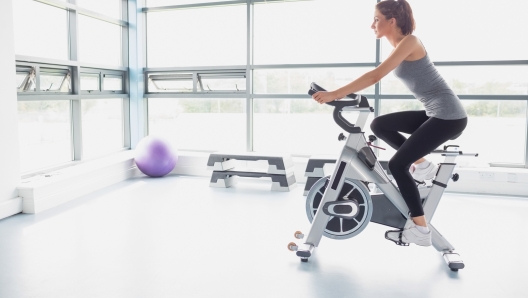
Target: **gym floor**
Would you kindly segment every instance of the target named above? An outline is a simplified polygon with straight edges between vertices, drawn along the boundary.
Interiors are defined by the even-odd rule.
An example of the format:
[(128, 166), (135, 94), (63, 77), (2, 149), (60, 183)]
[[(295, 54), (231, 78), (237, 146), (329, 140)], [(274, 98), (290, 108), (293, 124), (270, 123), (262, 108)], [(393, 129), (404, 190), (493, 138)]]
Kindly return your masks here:
[(400, 247), (384, 239), (386, 227), (372, 223), (357, 237), (341, 241), (324, 238), (308, 263), (302, 263), (287, 247), (297, 229), (307, 233), (309, 229), (302, 193), (304, 185), (300, 184), (291, 192), (270, 192), (271, 182), (267, 180), (240, 179), (239, 184), (230, 189), (209, 188), (209, 178), (172, 176), (156, 179), (141, 178), (128, 180), (36, 215), (21, 214), (0, 220), (0, 298), (157, 297), (392, 297), (528, 297), (528, 243), (526, 232), (528, 225), (528, 202), (527, 198), (485, 196), (445, 193), (432, 223), (457, 249), (467, 267), (457, 272), (450, 272), (438, 251), (431, 247)]

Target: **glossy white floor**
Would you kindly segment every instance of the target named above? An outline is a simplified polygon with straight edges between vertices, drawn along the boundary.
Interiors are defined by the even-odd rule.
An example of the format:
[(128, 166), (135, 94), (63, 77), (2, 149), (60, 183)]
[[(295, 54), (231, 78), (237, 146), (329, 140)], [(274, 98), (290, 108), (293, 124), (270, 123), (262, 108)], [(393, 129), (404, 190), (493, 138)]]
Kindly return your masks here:
[(303, 184), (288, 193), (270, 192), (270, 181), (243, 180), (233, 189), (209, 188), (207, 178), (181, 177), (174, 176), (157, 179), (132, 179), (37, 215), (20, 214), (0, 221), (0, 298), (39, 297), (62, 298), (109, 297), (428, 297), (528, 297), (528, 244), (526, 232), (528, 225), (528, 199), (522, 198), (445, 194), (433, 221), (437, 228), (458, 249), (467, 267), (457, 273), (449, 271), (440, 255), (431, 247), (399, 247), (383, 238), (385, 227), (373, 223), (358, 237), (342, 241), (324, 238), (309, 263), (303, 263), (285, 247), (293, 238), (293, 232), (298, 229), (307, 232), (309, 227), (304, 210)]

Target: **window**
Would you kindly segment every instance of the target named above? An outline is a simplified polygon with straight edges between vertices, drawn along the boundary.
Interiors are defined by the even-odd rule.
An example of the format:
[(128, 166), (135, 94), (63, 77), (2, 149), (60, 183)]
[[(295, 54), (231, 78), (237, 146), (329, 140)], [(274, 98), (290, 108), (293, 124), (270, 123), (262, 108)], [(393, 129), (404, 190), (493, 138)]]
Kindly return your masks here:
[[(261, 64), (338, 63), (365, 62), (375, 62), (376, 57), (375, 36), (370, 28), (375, 8), (376, 1), (322, 0), (315, 1), (273, 2), (255, 4), (254, 15), (255, 20), (254, 31), (254, 64)], [(313, 12), (318, 12), (315, 20)]]
[(227, 6), (180, 10), (176, 10), (148, 13), (147, 24), (147, 42), (148, 46), (147, 57), (148, 67), (192, 66), (245, 65), (247, 61), (247, 41), (246, 34), (247, 15), (245, 4), (235, 6)]
[[(128, 110), (123, 110), (129, 104), (125, 88), (127, 71), (122, 65), (123, 50), (121, 35), (127, 23), (111, 18), (121, 19), (121, 0), (41, 1), (50, 3), (54, 6), (44, 4), (39, 0), (13, 0), (16, 44), (16, 85), (18, 97), (19, 123), (19, 131), (22, 171), (26, 174), (32, 174), (41, 169), (62, 166), (70, 162), (91, 158), (121, 150), (128, 144), (130, 138), (124, 134)], [(93, 64), (104, 65), (102, 69)]]
[(89, 158), (119, 150), (124, 148), (123, 139), (123, 108), (122, 99), (83, 99), (81, 103), (82, 109), (82, 127), (83, 149), (83, 158)]
[(113, 24), (82, 15), (79, 15), (78, 19), (79, 35), (79, 60), (86, 63), (102, 64), (120, 66), (122, 65), (121, 44), (121, 35), (122, 27), (118, 25)]
[[(465, 152), (479, 153), (479, 160), (463, 160), (457, 161), (458, 165), (496, 163), (523, 164), (526, 144), (526, 101), (520, 100), (461, 100), (468, 115), (468, 124), (462, 135), (455, 140), (447, 141), (446, 144), (456, 144)], [(381, 114), (410, 110), (423, 110), (421, 103), (416, 100), (385, 100), (381, 100)], [(380, 150), (380, 159), (390, 159), (395, 152), (390, 146), (383, 142), (381, 146), (388, 149), (386, 151)]]
[[(490, 2), (484, 5), (478, 0), (445, 0), (440, 2), (422, 1), (413, 1), (411, 4), (416, 22), (416, 30), (415, 35), (420, 38), (431, 57), (435, 61), (468, 61), (491, 60), (528, 60), (528, 39), (520, 32), (528, 32), (528, 24), (525, 20), (525, 13), (528, 9), (528, 2), (521, 0), (507, 0), (495, 2)], [(383, 54), (386, 59), (392, 48), (384, 39)]]
[[(467, 94), (472, 95), (528, 95), (528, 66), (524, 65), (508, 65), (496, 66), (484, 65), (482, 66), (437, 66), (437, 69), (447, 83), (457, 95), (463, 95)], [(411, 94), (408, 88), (397, 78), (391, 73), (382, 79), (381, 88), (382, 92), (386, 94)]]
[(524, 164), (525, 160), (527, 119), (526, 118), (526, 101), (486, 100), (462, 100), (464, 106), (468, 114), (468, 125), (462, 135), (456, 140), (456, 144), (460, 145), (462, 149), (467, 152), (474, 152), (479, 153), (479, 162), (496, 163)]
[(36, 72), (34, 67), (25, 66), (17, 66), (16, 71), (17, 92), (24, 92), (35, 91), (36, 89)]
[(244, 151), (246, 147), (246, 141), (244, 137), (246, 133), (246, 110), (245, 99), (233, 99), (213, 98), (201, 99), (197, 98), (185, 99), (148, 98), (148, 115), (149, 135), (161, 135), (171, 140), (179, 150), (203, 150), (207, 151), (228, 150)]
[(81, 86), (81, 90), (91, 92), (96, 91), (100, 91), (100, 75), (96, 73), (81, 73), (80, 82)]
[(58, 8), (35, 1), (31, 0), (17, 0), (12, 2), (14, 11), (15, 49), (15, 54), (20, 55), (66, 60), (69, 58), (68, 31), (68, 18), (66, 10)]
[(147, 7), (148, 6), (172, 6), (176, 5), (193, 4), (201, 3), (216, 2), (222, 2), (226, 0), (146, 0)]
[[(335, 140), (342, 130), (332, 121), (332, 107), (317, 104), (306, 94), (310, 83), (316, 82), (330, 91), (342, 87), (374, 68), (377, 62), (387, 58), (393, 48), (385, 39), (377, 41), (371, 28), (376, 1), (321, 0), (303, 1), (251, 1), (228, 5), (211, 0), (147, 0), (147, 5), (157, 9), (145, 9), (147, 17), (147, 67), (145, 71), (150, 133), (162, 132), (188, 143), (183, 148), (208, 151), (235, 144), (253, 151), (271, 151), (302, 155), (323, 154), (337, 154), (343, 145)], [(441, 3), (411, 2), (417, 24), (416, 35), (421, 39), (441, 75), (468, 108), (470, 125), (458, 140), (465, 151), (482, 152), (481, 163), (523, 163), (526, 153), (526, 110), (528, 91), (528, 39), (519, 37), (519, 32), (528, 31), (527, 23), (523, 21), (522, 8), (528, 8), (528, 1), (514, 0), (483, 6), (476, 0), (461, 1), (448, 0)], [(199, 113), (209, 113), (205, 118), (213, 117), (209, 111), (213, 102), (220, 106), (230, 93), (253, 106), (250, 117), (240, 112), (238, 126), (229, 128), (231, 141), (218, 143), (197, 140), (172, 131), (185, 125), (177, 111), (186, 110), (183, 115), (197, 119)], [(391, 72), (378, 84), (357, 92), (367, 96), (372, 106), (379, 102), (378, 111), (382, 114), (406, 110), (424, 110), (423, 106)], [(515, 135), (514, 148), (507, 152), (508, 157), (500, 156), (499, 146), (469, 141), (463, 138), (477, 135), (471, 130), (482, 121), (491, 126), (488, 130), (498, 134), (498, 129), (509, 132), (500, 135), (501, 144)], [(239, 77), (218, 77), (227, 68), (236, 68), (241, 72)], [(389, 159), (395, 150), (379, 151), (381, 158)], [(459, 22), (445, 22), (445, 15), (451, 19), (468, 20), (462, 27)], [(368, 118), (365, 134), (371, 134), (369, 126), (373, 117)], [(471, 150), (475, 143), (486, 150)], [(480, 26), (482, 19), (495, 20)], [(353, 113), (344, 115), (355, 120)], [(498, 36), (490, 42), (489, 35)], [(318, 19), (312, 18), (316, 10)]]
[[(353, 81), (366, 72), (372, 70), (372, 68), (358, 68), (345, 67), (341, 68), (314, 68), (292, 69), (255, 69), (253, 78), (255, 94), (307, 94), (309, 87), (312, 82), (316, 82), (328, 90), (334, 90), (343, 86)], [(360, 93), (369, 94), (375, 94), (374, 85), (360, 92)]]
[(107, 94), (118, 93), (116, 94), (124, 93), (124, 86), (123, 77), (127, 74), (122, 71), (103, 69), (82, 68), (80, 78), (81, 90), (83, 94), (90, 94), (103, 93)]
[(121, 4), (122, 0), (76, 0), (76, 4), (80, 7), (88, 9), (117, 19), (121, 19)]
[(148, 87), (148, 92), (194, 92), (193, 81), (193, 73), (168, 73), (166, 74), (149, 74), (148, 79), (149, 82)]
[(45, 101), (18, 101), (18, 119), (21, 169), (22, 172), (32, 171), (59, 164), (68, 162), (72, 160), (71, 141), (70, 108), (70, 101), (66, 100), (49, 100)]
[[(340, 154), (344, 143), (338, 141), (338, 135), (344, 131), (335, 123), (332, 115), (333, 107), (326, 105), (321, 105), (308, 98), (306, 99), (255, 99), (254, 104), (254, 151), (276, 152), (308, 156), (315, 154)], [(350, 123), (355, 123), (359, 112), (347, 112), (342, 114)], [(365, 127), (366, 135), (370, 134), (370, 124), (373, 118), (372, 112)], [(370, 105), (374, 107), (374, 100), (369, 100)]]
[(123, 89), (123, 76), (105, 74), (104, 77), (104, 90), (109, 91), (122, 91)]
[(40, 68), (40, 91), (65, 92), (71, 92), (71, 75), (69, 70), (57, 69), (46, 69)]
[(516, 65), (508, 66), (444, 66), (438, 67), (439, 71), (456, 94), (489, 95), (528, 95), (528, 66), (524, 65)]
[(198, 75), (198, 82), (199, 90), (205, 92), (218, 92), (241, 93), (245, 93), (246, 89), (246, 83), (245, 72), (241, 73), (203, 73)]
[(71, 73), (69, 68), (64, 66), (55, 68), (43, 68), (36, 64), (26, 63), (26, 65), (17, 65), (17, 92), (22, 93), (30, 92), (55, 93), (71, 93)]
[(168, 92), (177, 93), (187, 92), (210, 93), (245, 93), (246, 89), (246, 70), (211, 70), (207, 71), (185, 72), (163, 73), (148, 73), (148, 93)]

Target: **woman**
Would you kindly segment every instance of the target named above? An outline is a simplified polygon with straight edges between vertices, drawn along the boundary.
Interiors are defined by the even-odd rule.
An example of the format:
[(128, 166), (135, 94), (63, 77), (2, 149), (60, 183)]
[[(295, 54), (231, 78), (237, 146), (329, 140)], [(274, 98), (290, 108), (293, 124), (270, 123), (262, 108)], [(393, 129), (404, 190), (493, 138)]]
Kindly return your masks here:
[[(342, 98), (351, 93), (355, 93), (376, 83), (393, 70), (396, 75), (424, 105), (425, 111), (407, 111), (381, 115), (373, 120), (371, 128), (375, 135), (397, 150), (389, 162), (389, 168), (398, 185), (399, 189), (409, 208), (411, 219), (406, 222), (403, 232), (389, 231), (386, 235), (390, 240), (398, 241), (401, 233), (401, 241), (405, 243), (413, 243), (424, 246), (431, 246), (431, 233), (427, 226), (418, 189), (415, 180), (420, 181), (433, 178), (437, 170), (437, 166), (423, 158), (445, 142), (463, 131), (467, 124), (467, 115), (459, 99), (436, 70), (420, 40), (411, 33), (416, 29), (411, 7), (406, 0), (384, 0), (376, 5), (374, 20), (372, 27), (378, 39), (385, 37), (394, 48), (389, 57), (375, 69), (366, 73), (346, 86), (331, 92), (318, 92), (313, 95), (314, 100), (322, 104), (331, 101)], [(408, 140), (399, 132), (410, 134)]]

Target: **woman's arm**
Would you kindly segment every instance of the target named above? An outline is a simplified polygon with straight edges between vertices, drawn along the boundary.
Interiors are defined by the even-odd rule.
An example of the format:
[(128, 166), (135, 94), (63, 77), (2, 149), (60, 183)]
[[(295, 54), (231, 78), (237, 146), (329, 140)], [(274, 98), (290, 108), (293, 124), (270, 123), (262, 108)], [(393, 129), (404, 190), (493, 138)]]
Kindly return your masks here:
[(317, 92), (312, 97), (320, 103), (323, 103), (342, 98), (351, 93), (355, 93), (375, 84), (381, 80), (386, 75), (393, 70), (415, 50), (416, 50), (417, 46), (421, 46), (419, 41), (414, 35), (409, 35), (402, 40), (388, 58), (375, 69), (364, 74), (347, 85), (331, 92)]

